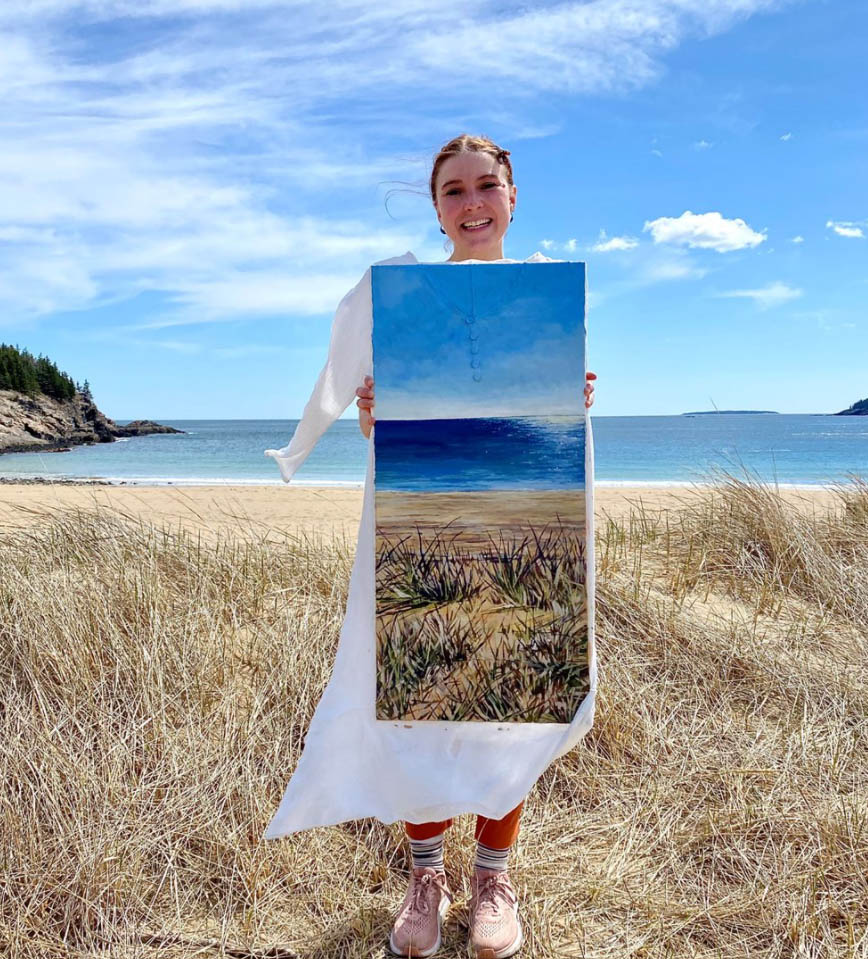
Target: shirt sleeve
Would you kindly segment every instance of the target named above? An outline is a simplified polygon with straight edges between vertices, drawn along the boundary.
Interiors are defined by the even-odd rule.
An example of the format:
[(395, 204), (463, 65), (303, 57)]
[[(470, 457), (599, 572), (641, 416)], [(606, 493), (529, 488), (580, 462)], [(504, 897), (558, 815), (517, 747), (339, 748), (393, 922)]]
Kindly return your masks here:
[(275, 459), (284, 481), (288, 483), (325, 432), (353, 401), (357, 389), (372, 369), (372, 345), (371, 341), (372, 319), (371, 270), (368, 269), (358, 284), (344, 296), (337, 308), (332, 326), (328, 356), (294, 433), (287, 445), (280, 449), (267, 449), (264, 454)]

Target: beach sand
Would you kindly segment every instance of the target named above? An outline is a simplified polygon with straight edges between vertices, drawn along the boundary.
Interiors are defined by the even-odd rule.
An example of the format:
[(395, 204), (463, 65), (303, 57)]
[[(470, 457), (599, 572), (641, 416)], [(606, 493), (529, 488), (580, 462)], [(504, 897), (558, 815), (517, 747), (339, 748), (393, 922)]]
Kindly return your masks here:
[[(0, 528), (23, 527), (39, 521), (48, 513), (74, 508), (91, 509), (102, 507), (161, 525), (209, 534), (225, 532), (257, 538), (282, 539), (286, 534), (355, 540), (362, 504), (362, 489), (310, 487), (292, 485), (258, 486), (106, 486), (60, 484), (40, 485), (0, 483)], [(616, 487), (597, 486), (594, 493), (596, 522), (605, 521), (606, 516), (621, 518), (638, 506), (655, 511), (673, 509), (703, 493), (701, 488), (636, 486)], [(809, 511), (822, 510), (838, 503), (833, 490), (781, 489), (783, 497)]]

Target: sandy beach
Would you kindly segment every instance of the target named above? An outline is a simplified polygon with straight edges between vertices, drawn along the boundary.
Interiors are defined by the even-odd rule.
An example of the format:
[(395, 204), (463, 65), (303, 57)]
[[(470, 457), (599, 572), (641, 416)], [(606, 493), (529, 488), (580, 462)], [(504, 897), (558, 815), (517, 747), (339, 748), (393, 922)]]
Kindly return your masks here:
[[(231, 532), (255, 538), (282, 538), (287, 534), (320, 537), (355, 537), (362, 507), (362, 490), (358, 489), (295, 486), (104, 486), (61, 484), (0, 484), (0, 528), (19, 527), (38, 522), (42, 515), (56, 510), (107, 508), (160, 525), (210, 533)], [(599, 486), (594, 491), (596, 519), (621, 518), (637, 505), (652, 511), (673, 509), (703, 493), (701, 489), (687, 487)], [(822, 510), (837, 502), (833, 490), (781, 489), (783, 497), (809, 511)]]

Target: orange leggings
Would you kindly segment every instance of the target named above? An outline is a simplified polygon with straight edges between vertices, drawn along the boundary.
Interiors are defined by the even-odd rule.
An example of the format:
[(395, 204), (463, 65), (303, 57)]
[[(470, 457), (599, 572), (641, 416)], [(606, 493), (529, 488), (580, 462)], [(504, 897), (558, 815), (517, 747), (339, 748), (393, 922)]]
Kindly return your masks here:
[[(475, 839), (494, 849), (505, 849), (512, 846), (518, 836), (520, 816), (523, 806), (523, 802), (501, 819), (493, 820), (483, 816), (477, 816), (475, 831)], [(453, 820), (449, 819), (445, 821), (420, 824), (405, 823), (406, 832), (410, 839), (421, 840), (432, 838), (449, 828)]]

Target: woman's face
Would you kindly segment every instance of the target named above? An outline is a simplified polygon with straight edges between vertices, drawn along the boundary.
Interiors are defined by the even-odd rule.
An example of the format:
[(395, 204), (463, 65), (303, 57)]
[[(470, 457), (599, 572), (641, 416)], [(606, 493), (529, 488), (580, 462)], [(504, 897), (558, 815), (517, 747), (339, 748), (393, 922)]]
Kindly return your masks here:
[(498, 259), (503, 257), (503, 240), (515, 205), (516, 187), (507, 183), (505, 167), (489, 154), (477, 152), (463, 152), (448, 158), (439, 169), (436, 183), (434, 204), (440, 223), (454, 245), (453, 259)]

